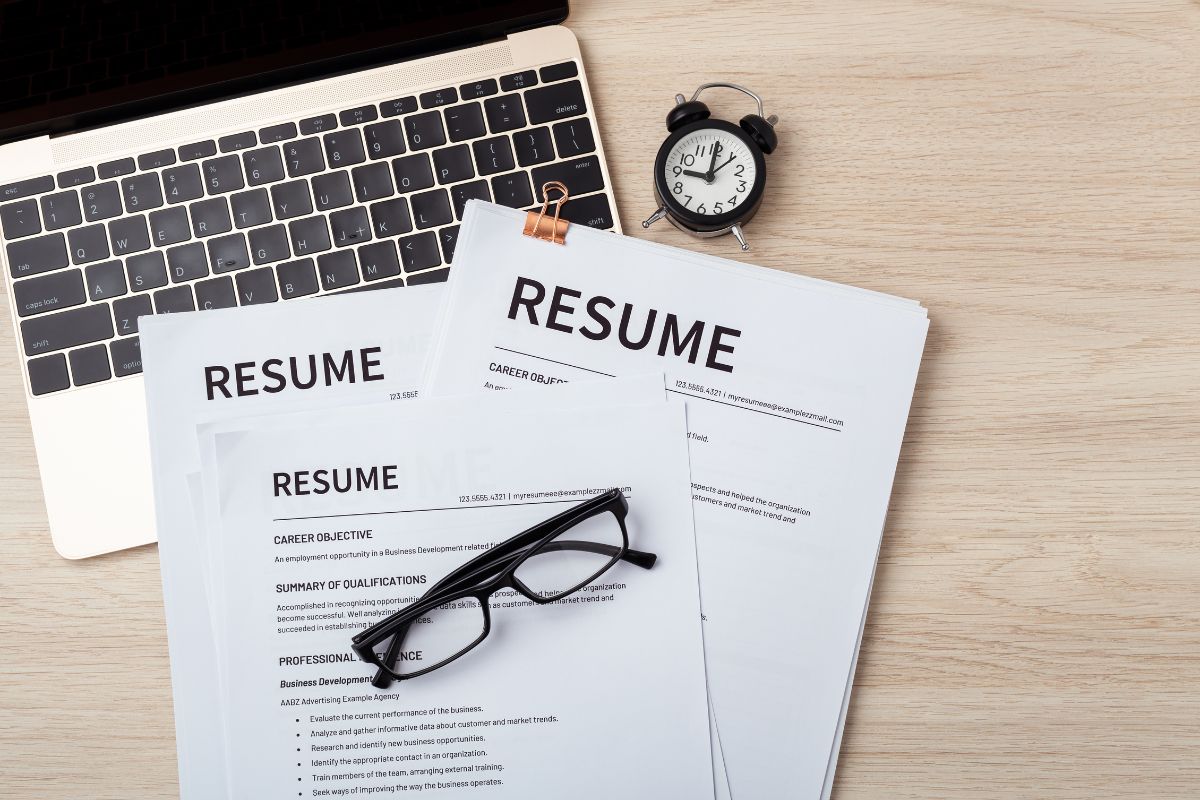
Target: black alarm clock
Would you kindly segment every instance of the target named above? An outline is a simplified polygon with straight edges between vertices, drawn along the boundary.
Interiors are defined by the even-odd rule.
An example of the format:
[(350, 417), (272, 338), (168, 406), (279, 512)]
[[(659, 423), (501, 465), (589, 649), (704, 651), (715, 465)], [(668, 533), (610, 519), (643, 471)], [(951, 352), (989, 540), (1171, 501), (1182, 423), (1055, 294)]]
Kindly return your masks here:
[[(756, 213), (762, 201), (766, 184), (766, 156), (776, 149), (778, 141), (774, 128), (778, 121), (776, 116), (765, 117), (761, 97), (738, 84), (718, 82), (702, 84), (688, 101), (682, 94), (676, 95), (676, 105), (665, 118), (669, 135), (660, 147), (654, 166), (654, 193), (659, 209), (641, 224), (646, 228), (665, 217), (677, 228), (695, 237), (706, 238), (732, 233), (744, 251), (750, 250), (742, 228)], [(697, 99), (703, 91), (711, 88), (729, 88), (744, 93), (755, 100), (758, 113), (744, 116), (737, 125), (721, 119), (712, 119), (708, 107)]]

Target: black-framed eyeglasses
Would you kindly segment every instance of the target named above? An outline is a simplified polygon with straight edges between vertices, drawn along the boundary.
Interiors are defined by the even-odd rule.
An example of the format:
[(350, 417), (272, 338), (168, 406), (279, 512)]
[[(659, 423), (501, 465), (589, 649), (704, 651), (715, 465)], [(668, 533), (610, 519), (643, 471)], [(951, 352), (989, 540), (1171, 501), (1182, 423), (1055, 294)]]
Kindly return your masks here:
[(352, 637), (352, 648), (361, 659), (380, 668), (372, 684), (383, 689), (394, 680), (409, 680), (448, 665), (480, 644), (491, 631), (490, 597), (500, 590), (512, 589), (537, 604), (552, 603), (581, 590), (622, 560), (645, 569), (653, 568), (657, 555), (630, 549), (626, 524), (628, 503), (621, 490), (614, 488), (533, 526), (485, 552), (448, 574), (416, 601)]

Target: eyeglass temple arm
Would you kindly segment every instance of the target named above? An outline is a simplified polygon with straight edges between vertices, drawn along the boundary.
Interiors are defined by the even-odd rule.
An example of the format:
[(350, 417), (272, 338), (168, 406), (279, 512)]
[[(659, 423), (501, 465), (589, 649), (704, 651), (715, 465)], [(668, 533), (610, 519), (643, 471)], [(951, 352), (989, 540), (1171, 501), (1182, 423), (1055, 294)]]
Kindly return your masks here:
[[(528, 546), (523, 550), (496, 558), (486, 568), (462, 574), (479, 559), (474, 559), (446, 576), (423, 595), (422, 600), (433, 596), (437, 593), (467, 579), (478, 580), (500, 572), (527, 550)], [(614, 557), (621, 549), (610, 545), (583, 541), (549, 542), (541, 549), (545, 552), (572, 550), (590, 552)], [(657, 554), (627, 548), (621, 559), (646, 570), (651, 569), (656, 562)], [(389, 668), (394, 668), (402, 646), (401, 630), (392, 636), (383, 660)], [(385, 669), (379, 668), (371, 683), (378, 688), (388, 688), (394, 680)]]

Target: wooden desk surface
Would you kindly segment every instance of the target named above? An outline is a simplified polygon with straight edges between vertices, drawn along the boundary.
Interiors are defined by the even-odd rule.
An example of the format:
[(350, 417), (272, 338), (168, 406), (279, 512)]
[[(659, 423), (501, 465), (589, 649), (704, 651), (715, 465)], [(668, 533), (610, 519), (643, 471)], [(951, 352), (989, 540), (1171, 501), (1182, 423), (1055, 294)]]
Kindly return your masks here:
[[(735, 79), (761, 91), (782, 121), (767, 203), (748, 231), (758, 263), (919, 299), (929, 308), (932, 326), (897, 480), (836, 783), (835, 798), (1194, 798), (1200, 785), (1200, 107), (1200, 5), (1193, 0), (983, 3), (877, 0), (849, 3), (578, 0), (569, 23), (582, 41), (625, 228), (635, 236), (651, 206), (649, 172), (672, 96), (709, 79)], [(155, 547), (79, 562), (62, 561), (50, 546), (8, 319), (0, 330), (0, 584), (0, 797), (161, 799), (177, 795), (170, 691)], [(660, 224), (650, 238), (728, 256), (739, 255), (730, 239), (699, 244)], [(713, 104), (717, 112), (745, 114), (732, 96)]]

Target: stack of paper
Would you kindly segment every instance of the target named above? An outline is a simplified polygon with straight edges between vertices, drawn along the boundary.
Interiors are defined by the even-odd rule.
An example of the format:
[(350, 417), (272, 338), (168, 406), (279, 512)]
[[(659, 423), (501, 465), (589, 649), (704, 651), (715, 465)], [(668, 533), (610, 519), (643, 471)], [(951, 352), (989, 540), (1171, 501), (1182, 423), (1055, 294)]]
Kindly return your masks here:
[[(523, 213), (472, 202), (461, 229), (453, 273), (437, 315), (426, 289), (408, 289), (269, 308), (145, 319), (143, 337), (184, 798), (270, 796), (294, 781), (301, 796), (414, 792), (471, 797), (813, 797), (828, 796), (894, 470), (927, 328), (925, 310), (910, 301), (756, 268), (572, 226), (565, 247), (521, 236)], [(477, 651), (435, 673), (382, 690), (371, 687), (369, 665), (347, 659), (350, 635), (400, 607), (488, 542), (497, 542), (592, 492), (615, 485), (629, 488), (632, 547), (658, 551), (659, 563), (648, 572), (619, 563), (608, 602), (493, 609), (495, 630)], [(393, 466), (396, 489), (280, 496), (272, 479), (325, 468)], [(356, 381), (333, 380), (353, 365)]]

